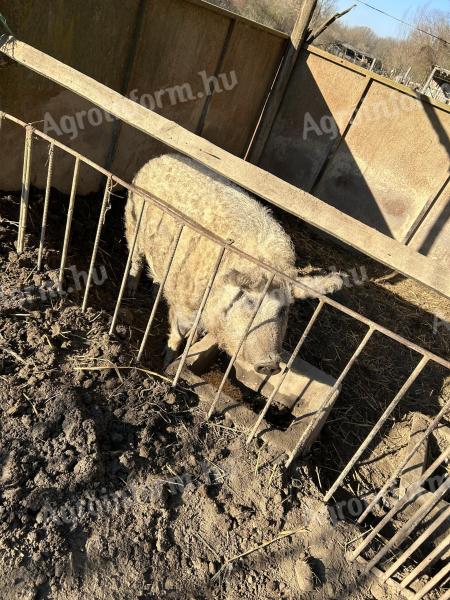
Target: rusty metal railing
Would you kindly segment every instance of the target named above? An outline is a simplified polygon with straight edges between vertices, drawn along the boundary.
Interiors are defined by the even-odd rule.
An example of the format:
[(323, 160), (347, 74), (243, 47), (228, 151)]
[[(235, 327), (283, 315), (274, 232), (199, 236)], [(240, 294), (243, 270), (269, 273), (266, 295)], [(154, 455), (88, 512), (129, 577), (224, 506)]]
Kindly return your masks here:
[[(203, 227), (166, 202), (147, 191), (131, 185), (77, 152), (30, 125), (6, 113), (0, 113), (0, 130), (2, 121), (7, 120), (22, 128), (25, 133), (22, 186), (17, 244), (17, 252), (21, 253), (25, 250), (31, 173), (31, 157), (34, 137), (44, 140), (49, 146), (47, 177), (37, 265), (41, 270), (46, 236), (49, 203), (54, 167), (54, 149), (58, 148), (74, 158), (74, 167), (58, 277), (59, 286), (63, 285), (81, 164), (87, 165), (107, 178), (89, 265), (87, 283), (82, 303), (82, 311), (86, 310), (106, 212), (111, 201), (111, 189), (116, 183), (141, 198), (142, 202), (114, 310), (109, 333), (113, 334), (120, 316), (120, 311), (146, 204), (151, 204), (171, 216), (178, 224), (178, 231), (168, 254), (165, 271), (151, 310), (136, 360), (141, 360), (150, 336), (157, 309), (161, 301), (183, 230), (188, 228), (215, 243), (218, 248), (217, 259), (205, 290), (173, 381), (175, 387), (179, 382), (212, 288), (225, 253), (234, 253), (264, 270), (268, 280), (250, 319), (236, 351), (231, 358), (207, 416), (212, 418), (236, 360), (272, 282), (275, 277), (299, 288), (305, 289), (319, 301), (313, 314), (284, 369), (280, 380), (257, 417), (247, 439), (248, 444), (256, 437), (259, 428), (325, 305), (330, 307), (366, 326), (367, 330), (341, 374), (290, 454), (286, 463), (287, 468), (304, 452), (309, 434), (334, 403), (338, 390), (376, 331), (418, 354), (418, 363), (352, 458), (325, 495), (324, 500), (329, 502), (351, 472), (413, 384), (415, 384), (427, 365), (434, 364), (450, 370), (450, 362), (395, 333), (336, 301), (321, 294), (252, 256)], [(366, 565), (367, 571), (377, 567), (388, 552), (399, 548), (417, 527), (420, 522), (446, 494), (450, 486), (448, 478), (428, 503), (417, 511), (402, 528)], [(424, 444), (450, 411), (450, 399), (430, 424), (406, 458), (376, 495), (358, 520), (360, 524), (364, 523), (381, 498), (387, 494), (419, 448)], [(406, 505), (410, 496), (410, 490), (387, 514), (351, 555), (352, 560), (359, 558), (385, 525), (393, 519)], [(396, 562), (384, 575), (390, 578), (400, 567), (435, 531), (431, 526)], [(434, 561), (440, 550), (435, 550), (429, 558), (418, 565), (415, 570), (405, 578), (402, 585), (406, 588)], [(422, 598), (436, 586), (449, 573), (445, 568), (438, 574), (415, 597)], [(449, 450), (443, 453), (418, 482), (420, 487), (449, 456)]]

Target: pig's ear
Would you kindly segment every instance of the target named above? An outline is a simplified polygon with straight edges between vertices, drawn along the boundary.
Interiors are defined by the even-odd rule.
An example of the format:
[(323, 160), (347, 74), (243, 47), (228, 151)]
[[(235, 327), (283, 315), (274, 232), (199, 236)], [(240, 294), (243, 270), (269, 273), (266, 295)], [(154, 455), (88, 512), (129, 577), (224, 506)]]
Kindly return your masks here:
[(324, 295), (331, 294), (340, 290), (344, 285), (344, 276), (341, 274), (336, 272), (325, 276), (305, 276), (298, 278), (298, 281), (308, 288), (307, 289), (300, 287), (294, 287), (293, 292), (294, 297), (297, 299), (303, 300), (316, 297), (314, 291)]
[(247, 273), (243, 273), (235, 269), (231, 269), (227, 274), (224, 279), (224, 283), (227, 285), (231, 285), (245, 291), (257, 291), (264, 288), (265, 283), (266, 284), (267, 280), (266, 276), (262, 272), (261, 274), (257, 273), (253, 275)]

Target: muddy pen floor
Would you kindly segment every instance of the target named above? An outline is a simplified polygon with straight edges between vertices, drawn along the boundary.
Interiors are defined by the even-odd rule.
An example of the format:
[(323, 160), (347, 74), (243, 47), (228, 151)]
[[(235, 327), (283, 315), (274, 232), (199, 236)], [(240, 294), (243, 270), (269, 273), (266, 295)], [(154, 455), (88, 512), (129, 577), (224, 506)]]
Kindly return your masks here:
[[(68, 263), (67, 296), (51, 290), (58, 273), (68, 198), (53, 192), (43, 273), (35, 272), (43, 201), (41, 192), (31, 192), (27, 251), (19, 257), (14, 250), (20, 201), (17, 194), (0, 194), (0, 491), (0, 597), (8, 600), (55, 599), (147, 600), (165, 598), (281, 599), (310, 598), (390, 598), (392, 593), (363, 578), (345, 558), (345, 552), (362, 531), (348, 519), (333, 523), (321, 499), (418, 362), (417, 356), (384, 337), (376, 335), (350, 373), (319, 441), (292, 472), (271, 463), (271, 450), (258, 442), (247, 448), (244, 434), (226, 418), (204, 424), (205, 414), (194, 392), (183, 381), (175, 392), (160, 374), (166, 329), (163, 307), (141, 365), (132, 366), (152, 305), (151, 283), (143, 282), (134, 301), (125, 297), (116, 332), (111, 338), (107, 334), (127, 256), (122, 220), (124, 200), (118, 189), (106, 218), (88, 310), (82, 313), (83, 275), (88, 269), (101, 200), (98, 196), (77, 198)], [(296, 242), (299, 264), (305, 271), (337, 269), (349, 273), (348, 286), (336, 296), (340, 302), (443, 357), (449, 357), (450, 333), (446, 327), (436, 327), (435, 315), (450, 322), (450, 303), (364, 258), (324, 240), (294, 218), (276, 214)], [(429, 368), (414, 386), (358, 466), (347, 479), (336, 500), (365, 493), (381, 486), (395, 469), (408, 442), (412, 418), (416, 412), (434, 416), (450, 392), (443, 370)], [(336, 378), (362, 339), (362, 326), (330, 309), (324, 311), (302, 350), (302, 358)], [(314, 309), (314, 303), (304, 302), (293, 307), (285, 346), (292, 351)], [(225, 391), (235, 399), (245, 399), (260, 408), (261, 400), (230, 381)], [(434, 435), (433, 457), (449, 443), (448, 422)], [(218, 384), (225, 366), (224, 356), (205, 379)], [(286, 426), (287, 416), (275, 406), (268, 419), (279, 427)]]

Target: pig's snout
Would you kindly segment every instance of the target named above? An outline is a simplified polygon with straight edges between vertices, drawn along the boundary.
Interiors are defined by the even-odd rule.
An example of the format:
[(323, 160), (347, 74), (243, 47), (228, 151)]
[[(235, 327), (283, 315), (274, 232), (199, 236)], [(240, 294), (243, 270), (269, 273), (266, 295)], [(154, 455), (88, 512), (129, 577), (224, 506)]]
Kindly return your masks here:
[(279, 360), (268, 360), (270, 361), (261, 362), (255, 365), (255, 369), (257, 373), (263, 375), (272, 376), (280, 373), (281, 369)]

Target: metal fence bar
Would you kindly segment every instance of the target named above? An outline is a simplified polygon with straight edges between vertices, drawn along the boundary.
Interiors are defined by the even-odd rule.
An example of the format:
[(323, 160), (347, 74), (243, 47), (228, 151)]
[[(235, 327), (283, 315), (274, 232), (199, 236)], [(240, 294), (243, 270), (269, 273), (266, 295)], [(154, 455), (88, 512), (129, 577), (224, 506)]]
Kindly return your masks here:
[(146, 204), (145, 200), (142, 197), (142, 204), (137, 221), (132, 243), (129, 252), (118, 296), (109, 332), (109, 336), (113, 334), (117, 321), (120, 309), (127, 284), (132, 262), (133, 256), (137, 242), (138, 236), (143, 215)]
[(278, 384), (274, 388), (268, 399), (255, 424), (247, 439), (247, 444), (250, 444), (256, 434), (261, 423), (286, 379), (305, 341), (316, 321), (324, 305), (324, 301), (320, 300), (305, 330), (291, 356), (288, 362), (285, 366), (283, 374)]
[(275, 276), (271, 274), (266, 284), (248, 323), (235, 351), (230, 360), (222, 380), (209, 411), (207, 415), (207, 420), (211, 419), (215, 411), (215, 409), (219, 401), (225, 385), (244, 343), (247, 338), (251, 328), (262, 304), (273, 281)]
[(286, 464), (286, 469), (290, 466), (297, 456), (302, 450), (305, 442), (308, 438), (310, 434), (316, 427), (323, 415), (335, 400), (335, 395), (346, 376), (366, 346), (374, 331), (373, 327), (370, 327), (360, 344), (326, 398), (321, 407), (317, 412), (313, 420), (309, 424), (291, 454)]
[(73, 175), (72, 186), (69, 203), (63, 246), (61, 262), (58, 282), (60, 290), (62, 288), (64, 279), (64, 273), (66, 265), (72, 224), (76, 195), (80, 166), (80, 160), (76, 157)]
[[(351, 317), (391, 339), (424, 356), (450, 370), (450, 362), (410, 341), (336, 301), (313, 290), (307, 286), (273, 267), (248, 254), (235, 246), (231, 251), (243, 258), (273, 274), (286, 282), (307, 290), (316, 298), (324, 301), (324, 303), (344, 314)], [(98, 172), (106, 176), (111, 176), (114, 182), (123, 187), (128, 191), (138, 195), (172, 216), (175, 220), (183, 222), (188, 227), (221, 246), (227, 246), (226, 240), (208, 230), (185, 215), (166, 202), (152, 194), (127, 182), (113, 174), (69, 147), (51, 137), (39, 130), (35, 130), (33, 134), (49, 142), (53, 142), (55, 146), (75, 157)], [(4, 117), (24, 128), (28, 127), (26, 123), (4, 112)]]
[(390, 510), (369, 534), (360, 544), (350, 556), (350, 560), (355, 560), (364, 550), (378, 534), (393, 518), (399, 512), (420, 493), (425, 491), (421, 487), (448, 458), (450, 455), (450, 447), (448, 447), (433, 463), (416, 483), (408, 488), (407, 493), (400, 499), (396, 503)]
[[(450, 507), (444, 511), (421, 535), (395, 562), (386, 572), (383, 580), (385, 581), (400, 569), (400, 567), (405, 563), (407, 559), (411, 557), (418, 548), (429, 539), (432, 534), (450, 517)], [(408, 575), (401, 585), (403, 587), (407, 587), (415, 578), (413, 575), (414, 571)]]
[(432, 422), (424, 433), (418, 440), (407, 456), (396, 470), (369, 504), (363, 513), (358, 519), (359, 524), (363, 523), (373, 508), (392, 486), (421, 446), (428, 438), (430, 435), (438, 426), (443, 417), (450, 411), (450, 400), (448, 400), (444, 406)]
[(401, 584), (401, 588), (406, 588), (410, 584), (418, 577), (429, 567), (442, 556), (442, 555), (450, 546), (450, 535), (447, 535), (426, 558), (422, 560), (420, 564), (415, 567), (413, 571), (403, 580)]
[(177, 385), (183, 369), (190, 349), (197, 331), (204, 308), (207, 302), (213, 285), (222, 261), (226, 248), (222, 247), (220, 251), (213, 270), (203, 296), (193, 325), (191, 330), (183, 353), (178, 366), (174, 379), (172, 383), (172, 387), (176, 387)]
[(450, 488), (450, 478), (449, 476), (440, 487), (424, 505), (420, 507), (395, 535), (391, 539), (367, 564), (364, 571), (367, 574), (373, 567), (377, 566), (384, 556), (391, 550), (400, 546), (404, 541), (417, 527), (429, 513), (441, 500), (443, 498)]
[(53, 142), (49, 144), (48, 166), (46, 186), (42, 220), (40, 240), (38, 253), (37, 266), (37, 270), (41, 272), (43, 256), (46, 233), (48, 217), (49, 203), (51, 188), (53, 174), (54, 160), (54, 144)]
[(414, 383), (429, 361), (428, 357), (422, 357), (420, 362), (409, 377), (395, 397), (389, 405), (377, 423), (341, 474), (324, 497), (324, 501), (328, 502), (350, 472), (381, 429), (394, 410)]
[(160, 303), (167, 280), (169, 275), (182, 233), (184, 229), (184, 225), (180, 225), (178, 231), (171, 248), (165, 272), (162, 280), (159, 286), (158, 292), (153, 305), (152, 309), (146, 328), (141, 344), (137, 358), (137, 362), (140, 361), (144, 352), (157, 310)]
[(444, 578), (444, 577), (450, 573), (450, 562), (449, 562), (413, 597), (413, 600), (420, 600), (426, 595), (434, 589)]
[(25, 138), (24, 155), (22, 179), (19, 225), (17, 243), (16, 249), (18, 254), (24, 253), (25, 245), (25, 237), (27, 221), (30, 188), (31, 168), (32, 141), (33, 137), (33, 131), (31, 127), (27, 126), (25, 132)]
[(89, 293), (92, 281), (93, 273), (97, 256), (103, 227), (107, 210), (109, 205), (112, 187), (112, 181), (111, 177), (108, 177), (106, 184), (98, 222), (97, 230), (92, 253), (86, 285), (82, 306), (82, 312), (86, 311)]
[(448, 591), (438, 600), (450, 600), (450, 589), (446, 590)]

